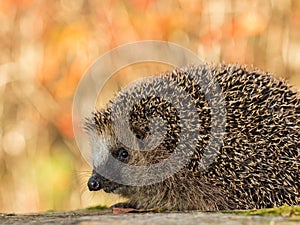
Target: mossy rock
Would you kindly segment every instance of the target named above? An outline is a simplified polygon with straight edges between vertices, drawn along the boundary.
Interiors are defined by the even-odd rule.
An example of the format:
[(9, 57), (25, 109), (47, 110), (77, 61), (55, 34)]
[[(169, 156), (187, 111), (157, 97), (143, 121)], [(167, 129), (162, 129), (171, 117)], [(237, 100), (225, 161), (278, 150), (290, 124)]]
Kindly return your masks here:
[(260, 209), (254, 210), (240, 210), (224, 211), (224, 213), (232, 213), (240, 215), (249, 216), (257, 215), (262, 216), (277, 216), (290, 217), (291, 220), (296, 221), (300, 221), (300, 206), (290, 206), (285, 204), (285, 205), (279, 207), (269, 208)]

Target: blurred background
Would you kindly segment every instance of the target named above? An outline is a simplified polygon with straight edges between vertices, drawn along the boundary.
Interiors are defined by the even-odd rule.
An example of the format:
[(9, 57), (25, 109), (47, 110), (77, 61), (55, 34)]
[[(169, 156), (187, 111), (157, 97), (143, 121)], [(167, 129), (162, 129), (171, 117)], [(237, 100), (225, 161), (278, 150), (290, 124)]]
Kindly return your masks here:
[(276, 76), (284, 78), (300, 90), (300, 0), (212, 0), (208, 1), (200, 0), (113, 0), (109, 1), (97, 0), (0, 0), (0, 212), (21, 213), (49, 210), (65, 210), (76, 209), (100, 204), (107, 205), (120, 201), (120, 197), (101, 193), (90, 193), (86, 187), (86, 182), (89, 177), (91, 169), (81, 156), (74, 141), (71, 119), (72, 99), (77, 83), (94, 60), (114, 47), (133, 41), (149, 39), (172, 41), (192, 50), (202, 59), (209, 62), (219, 62), (249, 64), (271, 72)]

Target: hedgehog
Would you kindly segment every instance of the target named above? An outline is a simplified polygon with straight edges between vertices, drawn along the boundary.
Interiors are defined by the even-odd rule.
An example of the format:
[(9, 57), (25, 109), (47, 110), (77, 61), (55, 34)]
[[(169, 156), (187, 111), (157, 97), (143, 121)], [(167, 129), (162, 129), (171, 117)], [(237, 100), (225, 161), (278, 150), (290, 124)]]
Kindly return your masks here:
[(300, 202), (299, 188), (300, 184), (300, 100), (297, 92), (283, 80), (277, 79), (271, 74), (252, 67), (220, 64), (216, 65), (205, 64), (177, 68), (151, 77), (136, 81), (120, 91), (116, 97), (107, 104), (106, 108), (97, 110), (85, 120), (85, 128), (90, 138), (93, 166), (93, 171), (87, 185), (90, 191), (103, 190), (108, 193), (118, 194), (129, 200), (113, 206), (117, 207), (144, 209), (160, 209), (180, 211), (189, 210), (211, 211), (241, 209), (254, 209), (276, 207), (285, 204), (297, 206)]

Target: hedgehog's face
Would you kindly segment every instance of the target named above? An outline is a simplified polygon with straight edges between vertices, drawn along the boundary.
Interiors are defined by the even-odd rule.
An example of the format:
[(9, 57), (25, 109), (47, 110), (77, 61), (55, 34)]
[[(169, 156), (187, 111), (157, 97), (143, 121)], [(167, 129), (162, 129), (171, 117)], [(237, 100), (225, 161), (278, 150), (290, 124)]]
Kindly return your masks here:
[[(130, 153), (123, 147), (111, 149), (106, 145), (105, 149), (98, 149), (98, 154), (93, 153), (98, 156), (94, 156), (93, 161), (93, 172), (88, 182), (88, 186), (90, 191), (97, 191), (102, 189), (108, 193), (114, 193), (123, 194), (122, 191), (126, 185), (124, 185), (120, 182), (116, 182), (121, 179), (122, 175), (122, 170), (115, 165), (114, 160), (118, 160), (119, 162), (126, 163), (130, 160)], [(105, 169), (105, 174), (100, 173)], [(111, 156), (107, 156), (106, 153), (111, 154)], [(99, 160), (102, 155), (103, 157), (101, 160)], [(114, 159), (110, 157), (113, 155)], [(103, 155), (101, 152), (105, 152)]]
[[(145, 176), (150, 177), (145, 174), (145, 170), (139, 170), (140, 166), (146, 167), (162, 161), (170, 155), (163, 145), (159, 145), (151, 150), (134, 150), (127, 147), (119, 141), (120, 137), (118, 139), (110, 127), (110, 126), (101, 127), (100, 133), (98, 129), (90, 130), (89, 134), (91, 143), (93, 166), (93, 173), (88, 182), (89, 190), (94, 191), (103, 190), (106, 192), (120, 194), (125, 197), (129, 197), (139, 192), (142, 187), (140, 186), (147, 186), (149, 184), (143, 184), (144, 180), (147, 183)], [(123, 139), (131, 140), (131, 147), (138, 149), (139, 139), (146, 136), (140, 129), (137, 133), (135, 129), (134, 133), (138, 137), (131, 138), (132, 134), (123, 133)], [(124, 141), (128, 143), (130, 141)]]
[(90, 132), (90, 137), (92, 152), (93, 168), (93, 172), (88, 182), (88, 186), (90, 191), (97, 191), (102, 189), (108, 193), (113, 193), (120, 194), (125, 197), (129, 197), (137, 191), (137, 187), (133, 185), (127, 185), (130, 183), (130, 179), (138, 179), (139, 174), (135, 174), (136, 177), (132, 177), (133, 173), (129, 171), (131, 165), (145, 165), (145, 161), (146, 157), (145, 154), (139, 154), (139, 151), (130, 150), (120, 143), (118, 141), (115, 136), (111, 131), (106, 129), (101, 131), (101, 133), (97, 132)]

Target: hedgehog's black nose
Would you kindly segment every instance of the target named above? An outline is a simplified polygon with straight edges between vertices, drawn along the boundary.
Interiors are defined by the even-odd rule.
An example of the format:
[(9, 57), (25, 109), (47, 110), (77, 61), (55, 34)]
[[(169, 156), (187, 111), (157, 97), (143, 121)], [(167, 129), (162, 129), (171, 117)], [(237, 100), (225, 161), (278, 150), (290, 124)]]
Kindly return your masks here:
[(87, 184), (90, 191), (97, 191), (101, 189), (101, 183), (100, 183), (101, 181), (99, 177), (98, 178), (97, 174), (93, 174), (88, 181), (88, 183)]

